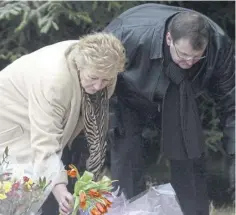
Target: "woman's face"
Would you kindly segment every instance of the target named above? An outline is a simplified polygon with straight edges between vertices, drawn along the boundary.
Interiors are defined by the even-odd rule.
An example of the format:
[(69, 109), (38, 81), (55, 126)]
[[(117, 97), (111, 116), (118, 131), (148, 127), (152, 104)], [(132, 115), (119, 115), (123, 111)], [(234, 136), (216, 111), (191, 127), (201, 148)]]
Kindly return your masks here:
[(93, 75), (96, 73), (88, 72), (85, 70), (81, 70), (80, 72), (80, 76), (81, 84), (85, 91), (89, 94), (94, 94), (98, 91), (101, 90), (111, 84), (112, 80), (113, 79), (109, 79), (98, 77), (97, 75)]

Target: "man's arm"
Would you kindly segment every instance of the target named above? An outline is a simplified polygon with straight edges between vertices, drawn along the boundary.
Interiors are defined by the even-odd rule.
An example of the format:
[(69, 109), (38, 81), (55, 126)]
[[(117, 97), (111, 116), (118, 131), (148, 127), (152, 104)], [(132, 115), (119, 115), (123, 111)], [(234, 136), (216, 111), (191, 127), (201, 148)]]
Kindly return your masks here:
[(220, 114), (221, 124), (223, 127), (224, 137), (223, 141), (224, 141), (226, 151), (230, 154), (235, 154), (235, 63), (234, 48), (232, 42), (228, 39), (224, 41), (222, 49), (218, 58), (215, 70), (213, 72), (213, 76), (209, 84), (209, 91), (212, 95), (218, 106), (220, 110), (221, 116)]
[(223, 127), (224, 138), (223, 139), (224, 146), (228, 155), (227, 164), (228, 170), (227, 168), (229, 180), (229, 190), (228, 190), (234, 200), (235, 192), (235, 133), (235, 63), (234, 48), (232, 42), (228, 39), (223, 45), (220, 56), (217, 60), (216, 70), (212, 72), (214, 72), (213, 77), (209, 85), (209, 89), (213, 96), (213, 97), (219, 106), (221, 114), (220, 118), (221, 120), (221, 124)]

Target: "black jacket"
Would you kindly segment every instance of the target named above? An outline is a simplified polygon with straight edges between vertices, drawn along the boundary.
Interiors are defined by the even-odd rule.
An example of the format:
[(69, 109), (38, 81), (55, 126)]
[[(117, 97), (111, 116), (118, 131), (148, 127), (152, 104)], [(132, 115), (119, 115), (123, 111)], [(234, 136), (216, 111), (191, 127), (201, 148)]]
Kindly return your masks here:
[[(127, 62), (126, 71), (119, 75), (115, 94), (126, 103), (134, 108), (146, 110), (151, 107), (156, 91), (161, 95), (164, 95), (170, 81), (163, 75), (163, 42), (165, 38), (165, 30), (167, 21), (179, 12), (189, 10), (184, 8), (168, 6), (159, 4), (144, 4), (127, 10), (109, 24), (104, 31), (111, 32), (119, 38), (126, 48)], [(235, 149), (235, 136), (234, 132), (235, 126), (235, 67), (234, 48), (230, 39), (220, 27), (214, 22), (205, 16), (212, 28), (209, 44), (207, 48), (207, 57), (199, 70), (193, 79), (193, 86), (197, 98), (202, 93), (207, 90), (218, 103), (221, 108), (223, 117), (221, 121), (224, 125), (224, 137), (226, 141), (226, 148), (229, 153), (234, 153)]]

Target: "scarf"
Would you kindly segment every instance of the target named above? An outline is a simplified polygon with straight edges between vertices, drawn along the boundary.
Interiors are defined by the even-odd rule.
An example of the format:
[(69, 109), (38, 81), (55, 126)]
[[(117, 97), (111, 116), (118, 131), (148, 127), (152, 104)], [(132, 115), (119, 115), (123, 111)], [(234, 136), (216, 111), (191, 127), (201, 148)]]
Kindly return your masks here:
[(94, 179), (98, 179), (100, 173), (105, 161), (106, 151), (107, 146), (106, 137), (107, 132), (108, 128), (108, 115), (109, 107), (107, 87), (103, 89), (92, 95), (87, 93), (82, 89), (82, 114), (84, 122), (85, 130), (85, 135), (86, 135), (89, 152), (89, 157), (86, 164), (87, 170), (94, 173)]
[[(103, 166), (105, 162), (106, 150), (107, 147), (106, 136), (108, 128), (108, 118), (109, 110), (108, 93), (108, 89), (106, 88), (92, 95), (85, 92), (85, 91), (81, 86), (82, 96), (82, 106), (81, 110), (85, 129), (84, 130), (87, 141), (88, 150), (90, 155), (86, 163), (86, 167), (88, 171), (91, 171), (94, 175), (95, 180), (98, 179), (100, 173)], [(74, 70), (75, 73), (78, 73), (76, 58), (78, 55), (76, 47), (76, 44), (68, 48), (65, 54), (68, 62), (68, 66), (70, 70)]]
[(170, 81), (169, 85), (165, 94), (163, 102), (162, 125), (162, 145), (163, 153), (170, 159), (191, 159), (196, 158), (201, 156), (204, 150), (204, 137), (200, 117), (198, 113), (197, 105), (195, 101), (195, 96), (191, 85), (191, 81), (188, 80), (188, 75), (190, 71), (182, 69), (175, 64), (172, 60), (170, 56), (169, 49), (166, 48), (164, 52), (166, 65), (165, 68), (165, 74)]

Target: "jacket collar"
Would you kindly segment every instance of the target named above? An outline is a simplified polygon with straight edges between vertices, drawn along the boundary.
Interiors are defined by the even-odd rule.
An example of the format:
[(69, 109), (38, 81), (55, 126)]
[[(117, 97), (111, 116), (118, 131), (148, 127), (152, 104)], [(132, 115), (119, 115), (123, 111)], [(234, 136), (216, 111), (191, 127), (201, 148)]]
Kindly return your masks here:
[(150, 58), (150, 59), (154, 60), (153, 59), (163, 58), (163, 42), (165, 37), (164, 33), (165, 35), (165, 31), (164, 24), (162, 27), (158, 28), (155, 29), (153, 36), (151, 45)]
[(75, 48), (76, 44), (74, 44), (69, 47), (65, 53), (65, 58), (67, 65), (68, 71), (71, 75), (72, 81), (73, 79), (72, 86), (72, 96), (70, 110), (66, 126), (65, 127), (65, 133), (63, 136), (63, 142), (64, 144), (68, 143), (73, 134), (74, 131), (76, 127), (77, 123), (79, 119), (81, 107), (81, 99), (82, 97), (81, 88), (78, 75), (78, 71), (74, 61), (74, 58), (76, 54), (74, 51), (74, 46)]
[(150, 59), (154, 60), (153, 59), (163, 58), (164, 56), (163, 49), (163, 45), (165, 41), (165, 36), (167, 31), (167, 27), (170, 19), (178, 13), (180, 12), (175, 12), (177, 13), (171, 14), (173, 15), (169, 17), (165, 20), (165, 24), (157, 26), (154, 31), (154, 32), (151, 45), (150, 58)]

